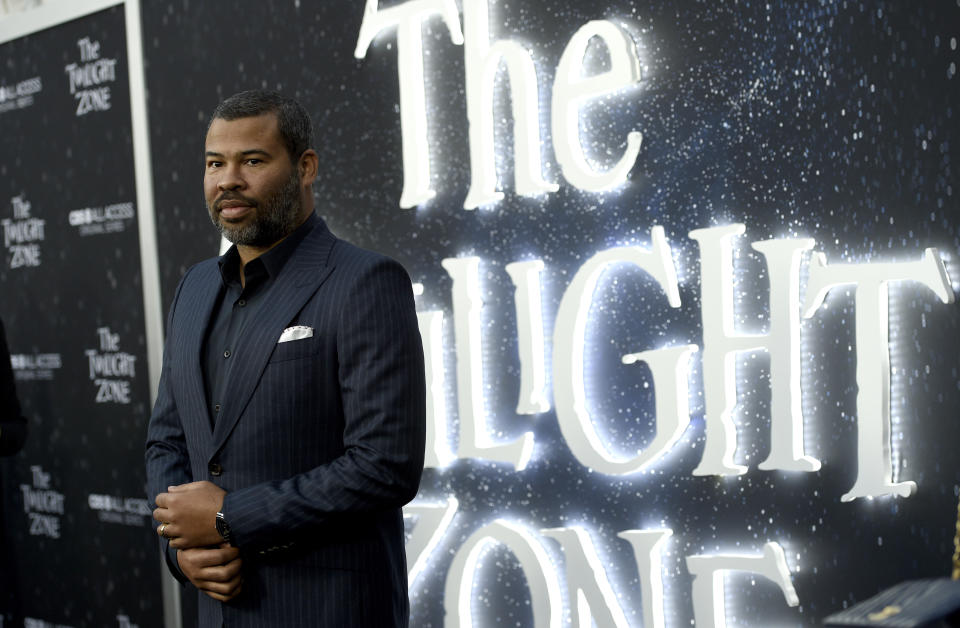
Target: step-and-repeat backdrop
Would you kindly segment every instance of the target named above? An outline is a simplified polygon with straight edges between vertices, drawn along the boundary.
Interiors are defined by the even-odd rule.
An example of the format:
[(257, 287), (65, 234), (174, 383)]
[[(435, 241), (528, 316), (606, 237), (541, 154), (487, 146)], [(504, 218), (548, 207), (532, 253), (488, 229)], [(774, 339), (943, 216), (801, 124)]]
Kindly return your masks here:
[(151, 509), (143, 492), (143, 436), (150, 409), (131, 129), (131, 109), (123, 9), (118, 7), (3, 44), (0, 74), (0, 130), (4, 148), (0, 157), (0, 224), (3, 258), (0, 267), (0, 315), (5, 323), (19, 396), (29, 423), (29, 437), (21, 454), (2, 461), (4, 571), (13, 574), (13, 590), (2, 597), (20, 602), (4, 614), (12, 625), (37, 626), (105, 626), (156, 625), (162, 615), (155, 539), (150, 536)]
[[(281, 90), (302, 100), (315, 119), (320, 212), (337, 235), (400, 259), (413, 278), (427, 363), (429, 441), (420, 494), (406, 510), (412, 625), (627, 626), (809, 626), (902, 580), (949, 574), (960, 481), (959, 383), (960, 215), (955, 194), (960, 10), (954, 3), (788, 2), (410, 0), (337, 2), (299, 1), (283, 3), (147, 3), (141, 8), (161, 292), (165, 308), (184, 269), (219, 250), (201, 195), (203, 137), (208, 117), (220, 98), (254, 86)], [(143, 494), (142, 446), (149, 402), (123, 11), (119, 6), (3, 45), (0, 72), (0, 216), (3, 231), (0, 306), (32, 435), (23, 453), (2, 462), (5, 523), (25, 626), (162, 625), (159, 569)]]

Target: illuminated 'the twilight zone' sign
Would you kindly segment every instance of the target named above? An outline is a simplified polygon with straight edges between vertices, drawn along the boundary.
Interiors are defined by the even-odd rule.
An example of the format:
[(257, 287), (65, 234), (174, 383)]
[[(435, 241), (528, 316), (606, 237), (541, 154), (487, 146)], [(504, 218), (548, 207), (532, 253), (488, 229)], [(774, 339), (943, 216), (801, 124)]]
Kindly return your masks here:
[[(613, 267), (638, 269), (653, 280), (665, 297), (664, 307), (682, 308), (673, 252), (661, 226), (651, 228), (649, 248), (626, 246), (599, 251), (582, 264), (564, 290), (553, 326), (552, 365), (546, 365), (541, 278), (546, 268), (541, 260), (520, 261), (504, 265), (514, 287), (520, 370), (518, 414), (529, 415), (550, 411), (547, 371), (551, 371), (553, 404), (563, 438), (576, 460), (594, 472), (620, 477), (637, 473), (666, 457), (689, 425), (690, 361), (700, 353), (705, 409), (705, 445), (694, 476), (728, 476), (746, 473), (748, 468), (733, 461), (739, 438), (733, 416), (738, 396), (734, 359), (739, 351), (766, 351), (770, 362), (770, 452), (759, 469), (816, 473), (822, 464), (804, 450), (806, 425), (801, 406), (801, 319), (815, 316), (832, 288), (854, 287), (857, 400), (857, 476), (840, 500), (913, 495), (917, 484), (896, 477), (891, 452), (889, 313), (891, 282), (916, 282), (949, 304), (955, 296), (938, 250), (928, 247), (915, 261), (830, 264), (811, 238), (771, 239), (750, 244), (763, 259), (769, 281), (769, 332), (761, 335), (739, 333), (734, 323), (734, 240), (746, 232), (742, 223), (692, 230), (689, 235), (699, 246), (702, 347), (693, 344), (642, 349), (622, 356), (622, 364), (644, 363), (650, 368), (655, 395), (655, 438), (633, 456), (616, 454), (602, 433), (604, 418), (591, 412), (586, 393), (585, 347), (595, 289), (604, 272)], [(463, 45), (472, 180), (463, 207), (472, 209), (498, 201), (494, 149), (493, 86), (501, 61), (508, 71), (513, 103), (516, 192), (524, 196), (556, 192), (557, 185), (543, 180), (540, 153), (538, 86), (532, 55), (517, 42), (490, 39), (487, 0), (463, 0), (463, 30), (454, 0), (411, 0), (380, 10), (376, 0), (368, 0), (355, 55), (364, 59), (374, 39), (385, 29), (396, 28), (404, 175), (400, 207), (415, 207), (432, 198), (423, 69), (422, 27), (427, 20), (440, 16), (454, 44)], [(494, 544), (510, 549), (527, 579), (535, 626), (558, 626), (569, 616), (575, 625), (627, 626), (627, 619), (596, 551), (593, 534), (581, 527), (532, 529), (516, 521), (497, 519), (475, 530), (455, 552), (446, 580), (444, 599), (447, 626), (473, 626), (472, 593), (480, 557)], [(418, 313), (426, 360), (428, 404), (427, 467), (443, 468), (455, 459), (477, 458), (525, 469), (533, 453), (534, 433), (496, 441), (484, 411), (481, 258), (453, 257), (441, 261), (451, 279), (458, 424), (455, 450), (447, 433), (442, 310)], [(584, 24), (570, 40), (555, 71), (550, 114), (555, 157), (567, 182), (586, 191), (610, 190), (624, 183), (639, 153), (641, 134), (629, 133), (623, 155), (613, 166), (600, 172), (585, 159), (579, 131), (580, 109), (586, 101), (629, 87), (640, 80), (640, 61), (631, 30), (606, 19)], [(737, 570), (758, 573), (779, 585), (789, 606), (799, 604), (781, 544), (768, 541), (756, 555), (718, 554), (687, 556), (696, 626), (725, 626), (723, 572)], [(665, 625), (661, 556), (670, 528), (618, 532), (631, 547), (640, 579), (644, 627)], [(427, 566), (458, 511), (455, 496), (439, 504), (413, 503), (405, 511), (415, 522), (407, 548), (411, 587)], [(590, 40), (602, 42), (610, 57), (608, 70), (583, 77), (585, 51)], [(563, 550), (564, 568), (558, 570), (542, 537), (555, 540)], [(801, 268), (808, 257), (806, 287), (801, 300)]]

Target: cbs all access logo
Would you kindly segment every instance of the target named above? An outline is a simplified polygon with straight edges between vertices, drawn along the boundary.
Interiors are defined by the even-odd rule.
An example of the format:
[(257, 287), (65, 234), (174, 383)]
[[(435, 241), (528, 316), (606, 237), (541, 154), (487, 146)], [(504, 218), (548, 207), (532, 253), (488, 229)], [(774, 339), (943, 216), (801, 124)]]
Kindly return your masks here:
[(56, 370), (62, 368), (62, 358), (60, 353), (35, 353), (29, 354), (18, 353), (10, 355), (11, 365), (14, 372), (14, 376), (17, 381), (52, 381)]
[(81, 236), (86, 236), (122, 232), (136, 215), (133, 202), (119, 202), (103, 206), (93, 206), (73, 210), (69, 212), (68, 219), (70, 226), (76, 228)]
[(41, 76), (35, 76), (10, 84), (0, 84), (0, 114), (15, 110), (23, 109), (34, 104), (35, 100), (35, 96), (41, 92), (43, 87)]
[(97, 513), (99, 521), (138, 527), (151, 525), (152, 510), (148, 502), (145, 498), (126, 497), (102, 494), (88, 494), (88, 507)]

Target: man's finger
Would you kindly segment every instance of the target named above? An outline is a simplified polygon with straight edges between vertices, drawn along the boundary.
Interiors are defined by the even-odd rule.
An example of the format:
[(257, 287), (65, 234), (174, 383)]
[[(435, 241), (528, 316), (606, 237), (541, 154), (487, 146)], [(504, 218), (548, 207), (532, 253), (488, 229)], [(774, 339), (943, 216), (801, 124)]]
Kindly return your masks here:
[(168, 492), (180, 492), (185, 491), (194, 490), (198, 489), (201, 485), (208, 484), (210, 482), (202, 481), (194, 481), (196, 482), (185, 483), (180, 485), (168, 486)]
[(169, 522), (172, 516), (172, 512), (167, 508), (158, 507), (153, 512), (153, 517), (156, 521), (163, 522)]
[(238, 576), (226, 582), (203, 580), (199, 582), (199, 588), (212, 597), (225, 601), (234, 597), (239, 593), (242, 585), (242, 579)]
[(239, 562), (239, 551), (237, 548), (229, 547), (221, 549), (199, 549), (183, 550), (179, 552), (179, 558), (181, 562), (185, 562), (197, 569), (221, 566), (235, 562)]
[(221, 565), (205, 568), (200, 571), (200, 578), (213, 583), (228, 584), (238, 579), (240, 572), (240, 565), (232, 563), (227, 565)]

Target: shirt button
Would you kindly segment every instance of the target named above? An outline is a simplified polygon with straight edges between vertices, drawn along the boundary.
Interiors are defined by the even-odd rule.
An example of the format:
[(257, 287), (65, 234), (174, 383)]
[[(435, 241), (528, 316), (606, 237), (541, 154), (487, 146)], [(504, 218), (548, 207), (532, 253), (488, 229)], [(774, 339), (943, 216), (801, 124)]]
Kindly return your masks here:
[(216, 462), (211, 462), (208, 467), (208, 469), (211, 475), (217, 477), (221, 475), (223, 470), (221, 465)]
[(246, 305), (246, 301), (244, 299), (240, 299), (237, 303), (240, 307), (244, 307)]
[(221, 409), (221, 405), (219, 404), (215, 404), (214, 408), (214, 412), (219, 413)]
[(223, 353), (223, 357), (225, 358), (229, 358), (231, 354), (230, 350), (225, 350)]

